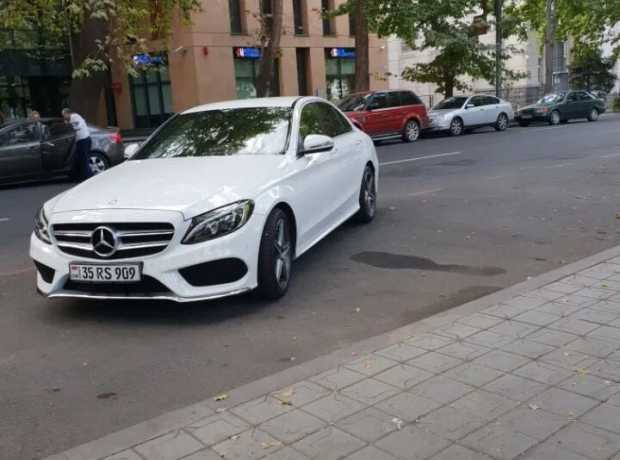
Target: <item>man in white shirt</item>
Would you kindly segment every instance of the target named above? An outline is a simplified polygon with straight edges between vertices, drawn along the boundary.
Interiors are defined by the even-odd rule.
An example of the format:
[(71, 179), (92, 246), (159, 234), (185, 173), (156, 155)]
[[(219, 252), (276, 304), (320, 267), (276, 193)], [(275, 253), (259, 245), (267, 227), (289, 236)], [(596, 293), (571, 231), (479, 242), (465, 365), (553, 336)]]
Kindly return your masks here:
[(90, 157), (91, 143), (90, 131), (84, 119), (79, 114), (72, 112), (72, 110), (68, 108), (64, 108), (62, 111), (62, 115), (66, 122), (71, 124), (76, 134), (76, 145), (75, 150), (76, 166), (79, 173), (83, 180), (87, 179), (94, 174), (90, 165)]

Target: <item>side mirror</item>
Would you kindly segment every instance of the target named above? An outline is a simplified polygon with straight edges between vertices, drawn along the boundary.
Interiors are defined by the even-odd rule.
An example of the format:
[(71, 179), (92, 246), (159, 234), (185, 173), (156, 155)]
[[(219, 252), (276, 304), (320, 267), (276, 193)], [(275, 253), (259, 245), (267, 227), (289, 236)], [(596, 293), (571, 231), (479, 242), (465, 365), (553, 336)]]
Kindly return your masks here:
[(134, 142), (125, 146), (124, 151), (124, 156), (126, 160), (130, 159), (132, 157), (136, 154), (139, 149), (142, 143)]
[(465, 109), (471, 109), (475, 107), (475, 104), (471, 103), (468, 103), (465, 107)]
[(325, 135), (311, 134), (305, 137), (300, 155), (305, 155), (323, 152), (331, 151), (334, 147), (334, 140), (330, 137)]

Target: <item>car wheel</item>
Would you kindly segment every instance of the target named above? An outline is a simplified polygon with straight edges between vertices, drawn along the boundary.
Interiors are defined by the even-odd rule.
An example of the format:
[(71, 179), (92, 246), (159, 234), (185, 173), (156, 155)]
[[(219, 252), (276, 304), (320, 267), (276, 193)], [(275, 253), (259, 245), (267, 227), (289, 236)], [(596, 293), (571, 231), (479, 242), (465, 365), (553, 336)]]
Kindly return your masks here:
[(275, 300), (282, 297), (287, 292), (291, 276), (293, 245), (291, 223), (287, 215), (282, 209), (276, 208), (271, 213), (267, 219), (260, 243), (258, 266), (258, 285), (257, 292), (262, 299)]
[(501, 113), (498, 117), (495, 126), (496, 131), (505, 131), (509, 126), (509, 121), (508, 117), (505, 113)]
[(550, 114), (549, 124), (554, 126), (559, 125), (561, 121), (561, 117), (559, 112), (555, 110)]
[(413, 142), (417, 141), (420, 136), (420, 127), (419, 123), (415, 120), (410, 120), (406, 123), (403, 134), (403, 138), (405, 142)]
[(592, 110), (588, 116), (588, 121), (589, 121), (593, 122), (598, 120), (599, 116), (599, 113), (597, 109), (592, 109)]
[(374, 219), (376, 212), (376, 202), (377, 196), (375, 175), (373, 169), (368, 165), (367, 165), (364, 172), (360, 189), (359, 200), (360, 209), (356, 215), (356, 220), (362, 223), (369, 223)]
[(93, 174), (96, 175), (110, 168), (109, 162), (106, 156), (102, 153), (92, 151), (94, 152), (90, 152), (89, 159), (89, 165)]
[(522, 127), (528, 127), (530, 124), (530, 122), (524, 121), (518, 121), (519, 126)]
[(464, 133), (464, 128), (463, 121), (459, 118), (455, 118), (451, 121), (449, 131), (450, 135), (454, 136), (458, 136)]

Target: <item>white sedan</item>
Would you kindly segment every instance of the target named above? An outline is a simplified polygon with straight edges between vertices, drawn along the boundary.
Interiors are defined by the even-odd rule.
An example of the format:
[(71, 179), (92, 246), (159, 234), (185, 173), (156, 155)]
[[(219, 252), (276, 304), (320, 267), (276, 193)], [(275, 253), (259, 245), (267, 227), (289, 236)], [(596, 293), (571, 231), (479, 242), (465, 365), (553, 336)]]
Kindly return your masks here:
[(37, 214), (29, 252), (37, 268), (37, 289), (48, 297), (163, 299), (178, 301), (196, 301), (237, 294), (256, 289), (264, 299), (277, 299), (286, 293), (291, 277), (291, 262), (352, 216), (365, 223), (375, 217), (378, 176), (378, 162), (373, 142), (328, 101), (313, 97), (244, 100), (216, 103), (193, 108), (170, 119), (146, 141), (132, 159), (49, 200)]
[(498, 131), (505, 131), (514, 117), (512, 105), (507, 101), (491, 96), (478, 95), (474, 96), (459, 96), (447, 98), (433, 107), (429, 113), (431, 131), (444, 131), (455, 136), (461, 135), (467, 130), (488, 126), (494, 127)]

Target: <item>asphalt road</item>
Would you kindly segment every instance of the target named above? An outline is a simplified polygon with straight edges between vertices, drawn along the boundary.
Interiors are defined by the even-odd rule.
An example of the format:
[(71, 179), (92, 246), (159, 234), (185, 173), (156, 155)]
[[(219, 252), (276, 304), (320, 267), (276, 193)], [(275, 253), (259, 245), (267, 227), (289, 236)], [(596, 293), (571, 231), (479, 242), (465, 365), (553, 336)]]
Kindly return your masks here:
[(620, 201), (620, 117), (608, 116), (595, 123), (577, 122), (557, 127), (512, 128), (504, 134), (486, 130), (458, 138), (438, 137), (411, 144), (394, 143), (380, 145), (381, 172), (380, 209), (375, 222), (368, 226), (345, 225), (296, 262), (294, 282), (287, 297), (278, 303), (261, 303), (249, 297), (189, 305), (147, 302), (47, 301), (34, 293), (34, 271), (27, 257), (27, 243), (33, 216), (42, 201), (71, 185), (66, 183), (40, 184), (0, 189), (0, 458), (14, 460), (39, 458), (199, 400), (462, 303), (620, 243), (620, 220), (615, 219)]

